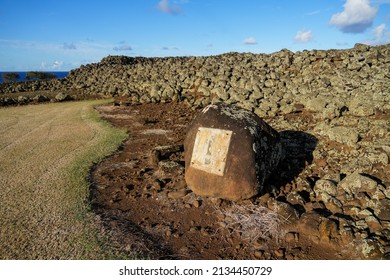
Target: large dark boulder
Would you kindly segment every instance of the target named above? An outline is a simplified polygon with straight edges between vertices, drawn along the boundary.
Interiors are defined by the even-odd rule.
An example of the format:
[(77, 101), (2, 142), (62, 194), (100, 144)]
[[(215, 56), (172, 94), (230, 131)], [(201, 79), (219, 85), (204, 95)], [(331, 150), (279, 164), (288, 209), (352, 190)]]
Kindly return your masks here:
[(282, 155), (282, 151), (278, 133), (254, 113), (236, 106), (218, 103), (206, 107), (199, 113), (190, 126), (184, 143), (186, 168), (185, 177), (187, 184), (192, 191), (199, 195), (227, 199), (235, 201), (252, 197), (262, 191), (265, 180), (277, 165)]

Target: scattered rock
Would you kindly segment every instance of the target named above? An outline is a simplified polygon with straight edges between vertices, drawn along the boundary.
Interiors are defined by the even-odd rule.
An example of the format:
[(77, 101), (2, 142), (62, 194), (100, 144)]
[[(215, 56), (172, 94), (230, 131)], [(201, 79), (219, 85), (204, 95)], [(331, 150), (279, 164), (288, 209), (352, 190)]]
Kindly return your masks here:
[(374, 209), (374, 212), (377, 217), (381, 220), (386, 221), (390, 221), (390, 199), (386, 198), (384, 199), (379, 200)]
[(324, 219), (320, 222), (319, 229), (320, 240), (323, 241), (329, 242), (330, 240), (335, 238), (338, 234), (337, 224), (333, 220), (324, 218)]
[(337, 185), (333, 181), (324, 179), (321, 179), (316, 182), (314, 187), (314, 191), (317, 197), (321, 200), (327, 200), (330, 196), (334, 197), (337, 196)]
[(355, 195), (363, 192), (367, 193), (371, 195), (375, 192), (378, 185), (378, 183), (374, 180), (368, 177), (357, 172), (347, 176), (339, 183), (339, 187), (340, 187), (345, 190), (348, 194)]
[(55, 96), (56, 101), (60, 102), (72, 100), (71, 96), (67, 94), (65, 94), (61, 92), (59, 93)]
[(41, 95), (37, 95), (32, 99), (36, 102), (44, 102), (49, 101), (49, 98), (45, 96)]
[(178, 199), (182, 198), (187, 195), (187, 190), (183, 189), (182, 190), (172, 191), (168, 192), (168, 197), (174, 199)]
[(256, 250), (254, 253), (255, 258), (260, 259), (263, 257), (263, 252), (259, 250)]
[(193, 203), (193, 205), (195, 208), (199, 208), (201, 204), (199, 200), (195, 200)]
[(184, 171), (184, 167), (176, 161), (164, 160), (158, 163), (159, 168), (165, 173), (169, 173), (176, 172), (182, 173)]
[(382, 227), (379, 221), (373, 216), (369, 216), (365, 218), (365, 220), (371, 233), (373, 233), (378, 232), (382, 230)]
[(308, 236), (318, 236), (319, 238), (319, 227), (322, 220), (322, 219), (321, 215), (315, 212), (307, 212), (302, 214), (301, 218), (299, 220), (299, 225), (300, 233), (304, 234)]
[(349, 145), (353, 145), (357, 143), (359, 140), (359, 135), (356, 129), (348, 127), (336, 126), (337, 127), (333, 127), (328, 130), (327, 135), (329, 139), (337, 142)]
[(297, 210), (292, 206), (290, 204), (278, 201), (271, 201), (268, 205), (268, 207), (272, 210), (276, 211), (277, 214), (280, 220), (281, 224), (295, 224), (299, 218), (299, 214)]
[(153, 164), (157, 164), (161, 161), (164, 160), (168, 160), (171, 155), (175, 153), (179, 152), (183, 150), (183, 146), (181, 145), (166, 145), (162, 146), (158, 146), (153, 149), (151, 153), (151, 157)]
[(370, 259), (377, 259), (382, 257), (384, 252), (384, 250), (382, 246), (375, 240), (371, 239), (366, 239), (359, 241), (359, 244), (357, 245), (364, 257)]

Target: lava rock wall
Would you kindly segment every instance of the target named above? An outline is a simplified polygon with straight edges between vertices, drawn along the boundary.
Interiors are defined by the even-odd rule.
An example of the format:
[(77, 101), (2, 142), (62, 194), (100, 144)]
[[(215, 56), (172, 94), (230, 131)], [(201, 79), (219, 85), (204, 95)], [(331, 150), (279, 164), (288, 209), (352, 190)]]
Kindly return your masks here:
[(8, 83), (0, 85), (0, 93), (46, 90), (54, 91), (59, 90), (75, 94), (114, 96), (126, 98), (133, 103), (165, 102), (181, 100), (200, 107), (217, 102), (232, 103), (254, 112), (261, 117), (274, 116), (279, 112), (286, 113), (294, 111), (298, 103), (310, 110), (321, 112), (324, 118), (331, 118), (339, 116), (347, 109), (354, 114), (363, 116), (372, 115), (376, 109), (389, 109), (390, 59), (390, 45), (372, 47), (358, 43), (354, 48), (343, 50), (318, 50), (294, 52), (284, 49), (273, 54), (228, 53), (216, 56), (151, 58), (118, 56), (108, 56), (98, 63), (85, 65), (71, 71), (67, 78), (51, 81), (39, 81), (20, 83)]

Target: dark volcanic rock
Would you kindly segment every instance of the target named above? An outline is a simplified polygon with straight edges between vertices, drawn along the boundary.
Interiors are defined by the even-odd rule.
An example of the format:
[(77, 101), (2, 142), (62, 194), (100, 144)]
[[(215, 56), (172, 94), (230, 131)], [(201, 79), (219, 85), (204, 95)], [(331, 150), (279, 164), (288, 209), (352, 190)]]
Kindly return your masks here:
[(195, 119), (189, 129), (184, 143), (186, 167), (186, 180), (189, 187), (196, 193), (203, 196), (217, 197), (236, 201), (240, 199), (250, 198), (261, 191), (265, 180), (277, 165), (282, 155), (281, 146), (278, 133), (256, 115), (246, 110), (233, 105), (220, 104), (208, 105)]

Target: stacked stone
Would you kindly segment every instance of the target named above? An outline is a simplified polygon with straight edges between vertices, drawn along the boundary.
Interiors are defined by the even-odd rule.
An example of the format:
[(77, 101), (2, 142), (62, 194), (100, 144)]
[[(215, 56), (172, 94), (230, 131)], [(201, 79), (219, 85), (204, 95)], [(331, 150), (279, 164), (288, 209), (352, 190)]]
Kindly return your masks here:
[(388, 88), (390, 73), (390, 45), (372, 47), (358, 43), (354, 48), (345, 50), (313, 50), (294, 53), (285, 49), (271, 54), (233, 53), (204, 57), (178, 57), (156, 58), (109, 56), (96, 63), (85, 65), (71, 71), (66, 79), (51, 81), (40, 81), (21, 83), (0, 84), (0, 93), (19, 92), (41, 90), (54, 90), (71, 91), (82, 94), (110, 96), (123, 96), (136, 103), (162, 102), (183, 100), (193, 105), (202, 107), (215, 102), (233, 103), (250, 110), (262, 117), (274, 116), (280, 112), (285, 113), (293, 111), (295, 104), (302, 104), (308, 109), (319, 112), (321, 118), (333, 118), (338, 116), (347, 108), (353, 113), (359, 115), (371, 115), (376, 108), (385, 109), (390, 107)]

